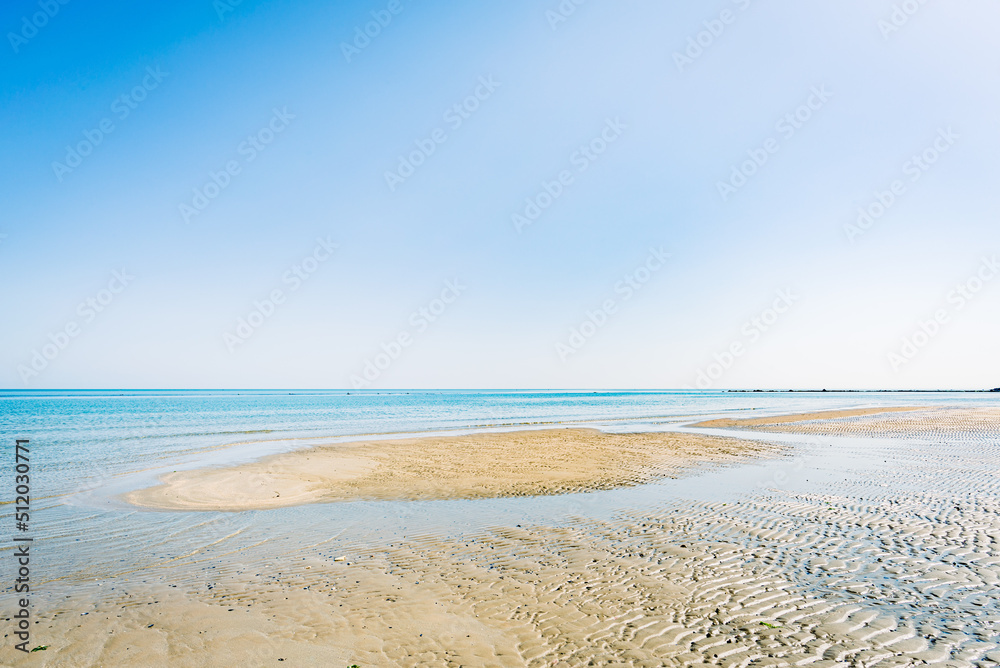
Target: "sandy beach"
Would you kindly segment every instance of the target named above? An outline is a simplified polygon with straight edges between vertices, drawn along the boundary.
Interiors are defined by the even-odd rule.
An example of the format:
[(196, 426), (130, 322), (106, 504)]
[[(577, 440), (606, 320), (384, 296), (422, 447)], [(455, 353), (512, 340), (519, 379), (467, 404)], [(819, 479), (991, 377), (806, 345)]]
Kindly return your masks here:
[(591, 429), (559, 429), (353, 442), (319, 447), (277, 455), (240, 467), (174, 473), (164, 476), (161, 486), (129, 493), (125, 500), (139, 506), (176, 510), (247, 510), (353, 499), (412, 500), (537, 496), (606, 489), (640, 484), (677, 473), (684, 468), (700, 462), (723, 462), (763, 454), (779, 448), (761, 443), (690, 434), (666, 433), (610, 434)]
[(691, 426), (706, 428), (741, 428), (766, 427), (796, 423), (790, 430), (795, 431), (799, 430), (798, 423), (835, 420), (834, 425), (843, 424), (842, 418), (849, 418), (921, 410), (915, 407), (880, 407), (876, 408), (867, 408), (840, 410), (834, 410), (763, 417), (731, 418), (722, 418), (698, 422)]
[[(628, 510), (607, 519), (580, 517), (556, 524), (502, 524), (462, 535), (410, 535), (333, 551), (320, 542), (305, 550), (267, 548), (204, 561), (197, 577), (152, 577), (147, 573), (119, 574), (111, 591), (65, 600), (40, 618), (56, 649), (30, 657), (37, 666), (128, 665), (165, 666), (265, 665), (398, 666), (673, 666), (861, 668), (932, 665), (987, 667), (1000, 662), (1000, 482), (994, 472), (1000, 461), (1000, 410), (931, 408), (911, 411), (850, 412), (743, 425), (759, 433), (822, 435), (799, 465), (776, 446), (730, 439), (682, 438), (683, 434), (603, 434), (589, 430), (555, 430), (355, 444), (287, 454), (234, 469), (181, 474), (140, 497), (144, 502), (217, 508), (242, 475), (258, 481), (275, 474), (296, 504), (371, 495), (381, 479), (389, 496), (539, 494), (633, 483), (664, 475), (700, 475), (692, 463), (719, 461), (735, 468), (750, 460), (773, 474), (772, 482), (733, 501), (666, 501), (649, 511)], [(555, 447), (559, 455), (538, 463), (543, 476), (510, 467), (505, 450), (525, 455), (540, 447)], [(443, 475), (430, 486), (406, 483), (422, 447)], [(261, 507), (271, 499), (250, 489), (238, 501), (245, 507)], [(376, 478), (394, 451), (402, 463)], [(481, 476), (475, 484), (458, 484), (465, 470)], [(605, 450), (624, 446), (619, 465)], [(475, 450), (484, 460), (465, 460)]]
[(1000, 409), (992, 408), (963, 409), (959, 408), (913, 407), (892, 409), (863, 409), (851, 411), (827, 411), (801, 415), (766, 418), (714, 420), (698, 423), (699, 427), (719, 427), (758, 430), (776, 433), (793, 433), (841, 436), (935, 438), (962, 438), (978, 440), (991, 438), (1000, 431)]

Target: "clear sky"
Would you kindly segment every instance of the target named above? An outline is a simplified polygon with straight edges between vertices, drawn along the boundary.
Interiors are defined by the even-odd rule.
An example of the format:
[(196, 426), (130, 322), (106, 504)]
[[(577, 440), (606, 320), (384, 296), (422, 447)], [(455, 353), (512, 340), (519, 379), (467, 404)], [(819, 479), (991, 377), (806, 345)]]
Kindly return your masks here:
[(986, 388), (1000, 386), (999, 188), (1000, 5), (991, 0), (683, 1), (511, 0), (505, 2), (188, 0), (166, 3), (11, 0), (0, 8), (0, 165), (1, 386), (12, 388), (681, 388)]

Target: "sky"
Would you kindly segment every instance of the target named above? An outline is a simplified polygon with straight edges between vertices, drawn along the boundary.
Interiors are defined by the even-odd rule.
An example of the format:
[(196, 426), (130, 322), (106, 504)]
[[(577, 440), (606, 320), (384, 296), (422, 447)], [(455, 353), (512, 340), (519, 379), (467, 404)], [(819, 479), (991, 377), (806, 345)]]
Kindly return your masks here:
[(561, 0), (454, 3), (432, 0), (342, 1), (188, 0), (166, 3), (15, 0), (0, 7), (0, 188), (3, 216), (0, 220), (0, 386), (7, 388), (777, 388), (980, 389), (1000, 386), (1000, 252), (997, 103), (1000, 96), (1000, 5), (990, 0), (842, 0), (833, 4), (795, 0)]

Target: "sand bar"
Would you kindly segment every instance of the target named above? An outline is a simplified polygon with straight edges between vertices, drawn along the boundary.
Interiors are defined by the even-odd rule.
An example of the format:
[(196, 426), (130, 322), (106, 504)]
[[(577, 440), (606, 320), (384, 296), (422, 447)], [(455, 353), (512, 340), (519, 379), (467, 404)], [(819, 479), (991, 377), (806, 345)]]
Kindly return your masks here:
[(162, 485), (129, 493), (124, 497), (130, 503), (145, 507), (182, 510), (244, 510), (273, 508), (310, 503), (363, 499), (421, 500), (486, 498), (547, 495), (625, 487), (676, 474), (683, 468), (702, 462), (721, 462), (778, 451), (778, 446), (756, 442), (683, 433), (645, 433), (611, 434), (591, 429), (552, 429), (340, 443), (275, 455), (256, 462), (229, 468), (176, 472), (162, 477)]
[(1000, 407), (982, 406), (978, 407), (928, 407), (904, 411), (882, 412), (864, 415), (817, 418), (807, 421), (785, 422), (768, 422), (757, 425), (740, 425), (750, 430), (770, 432), (833, 436), (916, 439), (932, 440), (959, 439), (967, 442), (994, 443), (1000, 431)]
[(835, 410), (753, 418), (722, 418), (699, 422), (690, 426), (709, 428), (733, 428), (750, 427), (821, 420), (826, 420), (855, 417), (894, 412), (922, 410), (922, 407), (879, 407), (873, 408)]

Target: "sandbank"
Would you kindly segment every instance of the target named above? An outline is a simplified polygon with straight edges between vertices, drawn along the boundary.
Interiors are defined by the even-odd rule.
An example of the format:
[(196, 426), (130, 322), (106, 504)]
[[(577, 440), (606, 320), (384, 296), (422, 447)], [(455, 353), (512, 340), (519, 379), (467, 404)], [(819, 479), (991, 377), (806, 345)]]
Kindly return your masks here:
[(273, 508), (310, 503), (366, 499), (397, 500), (462, 499), (550, 495), (630, 486), (677, 474), (682, 469), (701, 462), (723, 462), (779, 450), (778, 446), (757, 442), (686, 433), (606, 433), (592, 429), (548, 429), (542, 430), (425, 437), (340, 443), (275, 455), (256, 462), (228, 468), (175, 472), (160, 478), (163, 484), (124, 495), (128, 503), (151, 508), (178, 510), (244, 510)]

